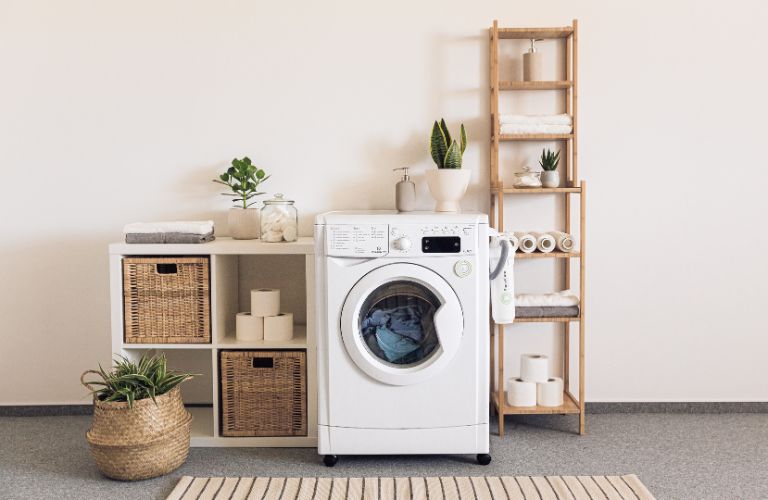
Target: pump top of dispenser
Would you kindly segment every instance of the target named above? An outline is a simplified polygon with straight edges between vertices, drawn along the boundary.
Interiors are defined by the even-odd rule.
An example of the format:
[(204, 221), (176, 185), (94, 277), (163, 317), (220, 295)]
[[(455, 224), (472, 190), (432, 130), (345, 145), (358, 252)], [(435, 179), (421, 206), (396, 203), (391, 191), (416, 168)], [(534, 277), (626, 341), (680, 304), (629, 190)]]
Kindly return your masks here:
[(411, 167), (401, 167), (399, 168), (394, 168), (393, 171), (403, 171), (403, 175), (401, 181), (407, 181), (410, 179), (409, 172), (409, 168)]
[(529, 53), (536, 53), (536, 51), (535, 42), (544, 40), (542, 39), (530, 39), (530, 44)]

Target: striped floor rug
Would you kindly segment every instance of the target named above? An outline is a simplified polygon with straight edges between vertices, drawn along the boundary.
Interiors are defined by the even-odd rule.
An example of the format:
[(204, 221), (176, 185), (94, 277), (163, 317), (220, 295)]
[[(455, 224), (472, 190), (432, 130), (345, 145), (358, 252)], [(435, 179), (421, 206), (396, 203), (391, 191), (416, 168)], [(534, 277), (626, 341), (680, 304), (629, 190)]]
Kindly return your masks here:
[(547, 476), (453, 477), (309, 478), (229, 477), (198, 477), (184, 476), (166, 499), (170, 500), (380, 500), (562, 500), (566, 499), (581, 500), (653, 500), (653, 496), (635, 475), (619, 476)]

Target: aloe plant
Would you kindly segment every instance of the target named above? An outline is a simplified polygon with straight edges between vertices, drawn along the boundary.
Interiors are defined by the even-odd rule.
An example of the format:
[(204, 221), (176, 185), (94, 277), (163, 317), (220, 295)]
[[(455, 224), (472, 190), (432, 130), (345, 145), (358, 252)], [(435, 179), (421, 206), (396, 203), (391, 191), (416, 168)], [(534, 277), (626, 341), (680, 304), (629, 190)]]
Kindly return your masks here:
[(134, 402), (142, 399), (151, 398), (154, 402), (156, 397), (166, 393), (183, 382), (190, 379), (197, 374), (179, 373), (167, 370), (167, 362), (165, 354), (149, 356), (145, 352), (136, 363), (122, 356), (114, 361), (115, 366), (109, 373), (100, 366), (98, 371), (89, 371), (100, 376), (101, 380), (85, 382), (89, 385), (102, 387), (91, 392), (101, 401), (110, 402), (127, 402), (130, 409)]
[(430, 153), (438, 168), (443, 169), (461, 169), (463, 154), (466, 148), (467, 140), (465, 129), (463, 124), (461, 124), (460, 131), (460, 143), (451, 137), (444, 119), (441, 119), (439, 123), (435, 121), (433, 127), (430, 142)]
[(257, 202), (250, 200), (255, 197), (266, 193), (258, 192), (258, 186), (270, 177), (263, 169), (257, 168), (247, 156), (241, 159), (233, 159), (230, 166), (227, 171), (221, 174), (218, 179), (213, 179), (213, 182), (227, 186), (231, 189), (232, 193), (222, 193), (222, 195), (233, 197), (233, 203), (238, 207), (241, 203), (244, 210)]
[(539, 163), (541, 167), (544, 171), (554, 171), (558, 168), (560, 152), (559, 150), (555, 153), (547, 148), (546, 150), (542, 150), (542, 154)]

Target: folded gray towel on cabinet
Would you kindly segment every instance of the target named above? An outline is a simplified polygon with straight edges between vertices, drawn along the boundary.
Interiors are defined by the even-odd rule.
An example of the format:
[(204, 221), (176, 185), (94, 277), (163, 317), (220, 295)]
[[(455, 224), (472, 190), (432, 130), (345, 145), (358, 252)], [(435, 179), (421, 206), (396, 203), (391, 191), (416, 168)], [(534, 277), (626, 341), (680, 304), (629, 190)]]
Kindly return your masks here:
[(173, 232), (167, 233), (125, 233), (125, 239), (126, 243), (133, 244), (196, 244), (209, 242), (215, 239), (214, 232), (204, 234)]

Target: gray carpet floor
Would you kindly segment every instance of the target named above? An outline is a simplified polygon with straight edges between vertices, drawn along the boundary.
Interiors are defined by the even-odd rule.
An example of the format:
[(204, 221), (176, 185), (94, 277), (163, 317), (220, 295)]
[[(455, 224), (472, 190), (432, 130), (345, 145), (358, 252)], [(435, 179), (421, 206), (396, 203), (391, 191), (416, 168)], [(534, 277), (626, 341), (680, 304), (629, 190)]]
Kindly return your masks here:
[(136, 483), (126, 483), (109, 480), (100, 476), (92, 463), (84, 436), (91, 419), (86, 416), (45, 417), (0, 417), (0, 499), (38, 498), (63, 499), (163, 499), (182, 475), (214, 476), (345, 476), (484, 475), (608, 475), (637, 474), (658, 499), (768, 499), (768, 414), (597, 414), (588, 416), (586, 437), (573, 434), (577, 421), (574, 416), (519, 417), (507, 420), (508, 435), (504, 439), (491, 435), (492, 463), (486, 467), (476, 465), (473, 456), (368, 457), (342, 457), (335, 468), (323, 467), (314, 449), (192, 448), (187, 464), (168, 476)]

